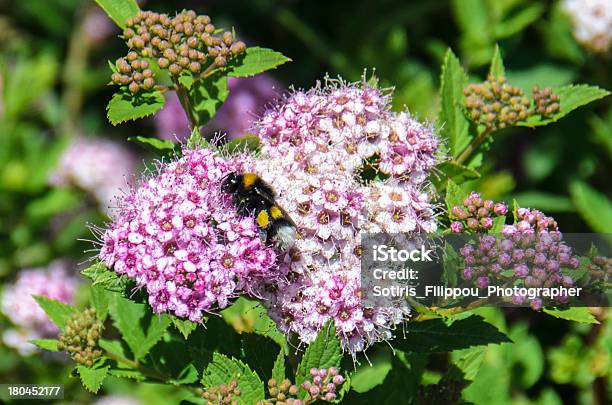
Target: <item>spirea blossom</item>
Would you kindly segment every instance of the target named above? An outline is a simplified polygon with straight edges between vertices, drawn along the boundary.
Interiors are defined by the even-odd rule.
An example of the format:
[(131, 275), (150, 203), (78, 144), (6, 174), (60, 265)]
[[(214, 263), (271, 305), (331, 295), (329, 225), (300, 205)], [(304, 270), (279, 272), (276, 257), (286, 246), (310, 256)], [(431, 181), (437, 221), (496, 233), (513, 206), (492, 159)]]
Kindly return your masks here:
[(104, 235), (100, 258), (118, 273), (126, 275), (147, 291), (152, 309), (157, 313), (168, 312), (193, 321), (200, 321), (205, 312), (226, 307), (232, 298), (244, 293), (253, 293), (253, 286), (264, 280), (273, 282), (280, 276), (275, 268), (276, 254), (272, 248), (263, 244), (253, 217), (239, 217), (229, 195), (221, 191), (220, 184), (227, 173), (246, 169), (238, 157), (228, 161), (209, 149), (185, 150), (182, 158), (160, 165), (158, 174), (144, 180), (120, 201), (120, 211)]
[(419, 122), (406, 112), (394, 113), (389, 110), (390, 96), (380, 90), (366, 85), (331, 82), (324, 88), (318, 87), (308, 91), (297, 91), (266, 112), (254, 126), (253, 131), (262, 140), (261, 156), (255, 163), (256, 172), (278, 192), (278, 201), (296, 223), (299, 234), (290, 259), (280, 265), (289, 273), (290, 283), (268, 288), (263, 292), (272, 317), (283, 331), (296, 333), (303, 342), (310, 342), (328, 320), (333, 320), (345, 348), (352, 353), (363, 350), (376, 341), (392, 339), (392, 327), (401, 322), (409, 313), (409, 308), (384, 307), (366, 308), (361, 304), (360, 232), (433, 232), (437, 227), (426, 181), (429, 172), (436, 161), (438, 142), (431, 126)]
[(102, 208), (110, 212), (109, 206), (120, 193), (122, 188), (126, 188), (127, 176), (132, 173), (136, 165), (136, 160), (133, 154), (120, 144), (106, 139), (81, 137), (75, 139), (64, 152), (56, 170), (51, 174), (50, 183), (56, 186), (74, 185), (88, 192), (94, 196)]
[(572, 20), (574, 25), (574, 35), (579, 42), (596, 52), (604, 53), (609, 50), (612, 44), (612, 3), (608, 0), (564, 0), (562, 3), (562, 8)]
[(28, 342), (29, 340), (52, 336), (58, 332), (57, 328), (49, 319), (45, 313), (36, 302), (32, 296), (37, 295), (45, 296), (66, 303), (72, 303), (78, 283), (75, 277), (70, 276), (63, 262), (54, 262), (47, 268), (30, 269), (19, 272), (15, 283), (6, 285), (1, 299), (1, 310), (17, 328), (4, 331), (3, 339), (6, 344), (16, 348), (21, 352), (26, 354), (34, 350), (34, 346)]

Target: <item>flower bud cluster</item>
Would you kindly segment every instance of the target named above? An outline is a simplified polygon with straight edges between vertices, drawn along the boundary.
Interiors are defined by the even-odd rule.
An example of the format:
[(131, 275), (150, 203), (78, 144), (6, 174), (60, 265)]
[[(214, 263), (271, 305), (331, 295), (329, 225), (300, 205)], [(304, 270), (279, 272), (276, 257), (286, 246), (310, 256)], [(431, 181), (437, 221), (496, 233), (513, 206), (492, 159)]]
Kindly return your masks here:
[[(570, 287), (574, 285), (573, 279), (563, 274), (561, 270), (578, 268), (580, 263), (577, 257), (572, 254), (572, 249), (562, 241), (562, 234), (557, 230), (556, 222), (539, 211), (520, 208), (517, 212), (517, 222), (504, 228), (501, 235), (482, 235), (475, 242), (464, 245), (459, 251), (465, 262), (465, 266), (462, 275), (465, 280), (472, 280), (479, 288), (485, 288), (491, 285), (518, 285), (522, 287), (554, 287), (561, 286)], [(544, 303), (541, 298), (535, 298), (529, 303), (534, 310), (539, 310)], [(519, 305), (527, 302), (527, 297), (513, 296), (512, 303)], [(568, 296), (560, 296), (555, 298), (558, 303), (567, 303)]]
[(462, 206), (456, 206), (452, 207), (449, 217), (453, 220), (451, 223), (450, 228), (453, 233), (470, 232), (485, 232), (492, 228), (494, 218), (506, 215), (508, 210), (506, 204), (501, 202), (496, 203), (491, 200), (484, 200), (477, 192), (472, 192), (463, 202)]
[(523, 90), (507, 83), (505, 77), (489, 75), (486, 81), (481, 84), (470, 84), (463, 90), (466, 97), (464, 102), (470, 118), (474, 121), (494, 129), (508, 127), (519, 121), (525, 120), (529, 115), (530, 100), (524, 95)]
[(234, 33), (229, 31), (220, 32), (212, 23), (208, 15), (198, 15), (192, 10), (185, 10), (174, 17), (149, 11), (142, 11), (136, 16), (127, 21), (123, 36), (130, 50), (126, 58), (119, 58), (116, 63), (116, 71), (111, 78), (113, 83), (126, 87), (133, 93), (153, 88), (155, 84), (152, 70), (148, 65), (147, 59), (154, 59), (159, 68), (166, 69), (175, 77), (185, 72), (197, 74), (212, 65), (219, 67), (225, 66), (232, 58), (243, 53), (247, 49), (243, 41), (236, 41)]
[(587, 265), (587, 269), (589, 270), (589, 276), (593, 281), (598, 282), (607, 282), (612, 276), (612, 258), (609, 258), (601, 256), (594, 256), (591, 260)]
[(237, 380), (233, 380), (228, 384), (221, 384), (218, 386), (214, 386), (206, 389), (202, 395), (205, 400), (206, 400), (205, 404), (208, 405), (238, 405), (239, 402), (237, 398), (241, 396), (241, 391), (237, 387)]
[(341, 387), (344, 382), (344, 377), (340, 375), (338, 369), (334, 367), (328, 369), (320, 368), (322, 369), (311, 368), (310, 373), (311, 379), (307, 380), (302, 383), (302, 387), (306, 390), (313, 401), (319, 400), (331, 402), (335, 400), (337, 396), (337, 388)]
[(298, 393), (298, 389), (297, 385), (291, 383), (290, 379), (284, 379), (281, 383), (275, 379), (273, 378), (267, 382), (269, 396), (272, 397), (258, 402), (258, 405), (305, 405), (305, 402), (295, 398)]
[(551, 88), (547, 87), (541, 90), (540, 90), (538, 86), (534, 86), (532, 90), (533, 97), (535, 104), (535, 108), (534, 112), (543, 116), (547, 117), (559, 112), (560, 108), (559, 100), (560, 100), (559, 96), (553, 93)]
[(96, 312), (95, 308), (90, 308), (82, 312), (74, 314), (67, 320), (65, 329), (59, 335), (58, 349), (67, 351), (71, 358), (78, 363), (87, 367), (92, 367), (94, 362), (102, 355), (102, 351), (98, 347), (98, 342), (100, 338), (103, 327), (102, 322), (96, 319)]

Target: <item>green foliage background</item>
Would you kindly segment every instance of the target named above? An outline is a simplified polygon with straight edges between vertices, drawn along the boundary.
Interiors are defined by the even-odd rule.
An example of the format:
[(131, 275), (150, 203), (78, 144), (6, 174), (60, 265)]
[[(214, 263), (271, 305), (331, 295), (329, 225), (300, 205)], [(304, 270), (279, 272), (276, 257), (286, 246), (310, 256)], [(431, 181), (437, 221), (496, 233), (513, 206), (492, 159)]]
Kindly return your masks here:
[[(358, 81), (366, 69), (377, 74), (381, 86), (395, 86), (394, 108), (406, 106), (420, 118), (435, 122), (441, 107), (439, 88), (443, 79), (456, 80), (440, 71), (449, 46), (459, 58), (445, 62), (464, 65), (468, 82), (479, 82), (486, 74), (498, 44), (508, 80), (528, 92), (533, 84), (558, 88), (577, 82), (612, 89), (612, 57), (590, 53), (574, 41), (569, 20), (559, 11), (558, 2), (538, 0), (306, 1), (271, 0), (175, 1), (148, 0), (144, 8), (170, 13), (187, 7), (212, 16), (219, 26), (234, 27), (247, 44), (274, 49), (294, 60), (272, 74), (285, 84), (308, 88), (327, 73)], [(0, 88), (3, 108), (0, 113), (0, 287), (14, 278), (19, 269), (43, 265), (60, 256), (81, 262), (90, 244), (78, 239), (90, 237), (84, 223), (104, 224), (105, 218), (81, 190), (48, 187), (47, 178), (65, 145), (75, 136), (85, 132), (125, 142), (128, 137), (153, 135), (152, 121), (141, 120), (114, 127), (106, 119), (106, 106), (112, 95), (107, 62), (124, 53), (123, 43), (112, 36), (100, 44), (88, 42), (83, 18), (96, 5), (91, 1), (67, 0), (0, 1)], [(610, 400), (612, 331), (606, 310), (593, 311), (600, 323), (576, 323), (525, 310), (480, 309), (477, 313), (509, 336), (515, 343), (472, 347), (441, 354), (427, 345), (431, 335), (419, 330), (407, 330), (408, 339), (397, 343), (398, 353), (381, 346), (368, 353), (372, 367), (365, 361), (357, 367), (344, 403), (402, 403), (434, 392), (453, 366), (471, 383), (464, 392), (463, 401), (479, 404), (518, 404), (605, 403)], [(563, 232), (612, 232), (612, 188), (609, 176), (612, 159), (612, 98), (608, 97), (573, 111), (571, 115), (543, 128), (515, 127), (498, 132), (480, 169), (482, 176), (461, 185), (463, 191), (475, 190), (490, 198), (540, 209), (556, 218)], [(89, 403), (94, 399), (64, 363), (36, 356), (24, 358), (0, 344), (0, 383), (64, 383), (70, 403)], [(143, 317), (143, 309), (118, 297), (106, 305), (135, 358), (148, 354), (144, 342), (168, 353), (156, 354), (167, 362), (176, 340), (189, 335), (178, 320), (165, 319), (150, 327), (146, 335), (126, 337), (123, 326)], [(122, 379), (129, 371), (113, 370), (100, 391), (134, 396), (144, 403), (178, 403), (184, 396), (176, 387)], [(220, 333), (266, 331), (267, 325), (257, 325), (263, 316), (243, 301), (207, 326)], [(87, 387), (96, 392), (100, 381), (92, 370), (78, 369)], [(447, 116), (440, 131), (460, 132), (465, 124)], [(222, 352), (235, 357), (250, 350), (243, 343)], [(173, 370), (176, 381), (189, 381), (193, 376), (190, 370)], [(203, 332), (198, 329), (188, 340), (197, 352)], [(132, 150), (147, 157), (147, 150), (133, 143)], [(265, 367), (269, 371), (278, 352), (276, 348)], [(219, 340), (218, 347), (229, 347), (233, 342)], [(89, 292), (85, 289), (79, 302), (87, 302)], [(278, 336), (266, 336), (267, 343), (279, 341)], [(9, 325), (9, 320), (0, 318), (0, 329)], [(417, 383), (428, 385), (418, 396)], [(172, 336), (162, 333), (172, 324)]]

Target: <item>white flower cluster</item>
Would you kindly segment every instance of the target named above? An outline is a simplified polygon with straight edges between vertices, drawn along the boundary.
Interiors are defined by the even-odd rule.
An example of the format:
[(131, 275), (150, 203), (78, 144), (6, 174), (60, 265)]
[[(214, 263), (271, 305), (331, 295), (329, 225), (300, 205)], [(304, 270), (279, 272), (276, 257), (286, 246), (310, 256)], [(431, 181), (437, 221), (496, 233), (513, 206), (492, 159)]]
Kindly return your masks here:
[(574, 35), (579, 42), (596, 52), (603, 53), (609, 50), (612, 44), (612, 0), (564, 0), (562, 3), (563, 10), (569, 15), (573, 22), (574, 26)]

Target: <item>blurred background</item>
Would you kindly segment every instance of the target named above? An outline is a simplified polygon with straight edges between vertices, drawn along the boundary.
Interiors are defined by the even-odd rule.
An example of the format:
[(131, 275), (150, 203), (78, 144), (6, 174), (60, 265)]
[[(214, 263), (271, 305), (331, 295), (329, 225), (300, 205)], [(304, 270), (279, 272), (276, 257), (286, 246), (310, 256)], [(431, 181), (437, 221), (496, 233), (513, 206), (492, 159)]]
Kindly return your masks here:
[[(128, 136), (145, 136), (176, 140), (186, 137), (188, 124), (177, 100), (168, 97), (165, 108), (154, 117), (114, 127), (105, 119), (106, 105), (113, 92), (108, 64), (126, 52), (117, 29), (92, 0), (0, 0), (0, 293), (3, 297), (0, 318), (0, 383), (66, 383), (66, 403), (128, 404), (177, 403), (170, 388), (109, 379), (100, 397), (90, 396), (70, 374), (66, 359), (42, 354), (26, 341), (55, 333), (28, 295), (43, 294), (66, 301), (82, 302), (88, 299), (77, 270), (96, 253), (92, 229), (104, 225), (113, 209), (113, 196), (120, 195), (151, 156), (139, 145), (127, 141)], [(294, 60), (269, 74), (230, 82), (231, 96), (205, 131), (223, 131), (233, 138), (248, 133), (249, 122), (291, 87), (308, 89), (327, 74), (354, 81), (374, 71), (383, 87), (395, 87), (394, 108), (407, 108), (420, 119), (434, 121), (439, 107), (438, 89), (441, 62), (448, 46), (458, 54), (475, 83), (484, 79), (495, 44), (500, 45), (509, 82), (524, 88), (584, 83), (612, 89), (612, 0), (385, 0), (321, 1), (292, 0), (140, 1), (141, 8), (170, 13), (183, 8), (210, 15), (217, 26), (236, 29), (239, 38), (248, 44), (276, 49)], [(488, 198), (518, 202), (555, 216), (562, 232), (612, 232), (612, 222), (604, 214), (611, 211), (612, 97), (608, 97), (542, 129), (513, 128), (497, 133), (480, 178), (469, 185)], [(510, 333), (516, 344), (487, 348), (480, 377), (468, 388), (467, 398), (477, 404), (573, 404), (610, 403), (612, 329), (604, 311), (595, 310), (601, 325), (572, 324), (523, 309), (511, 310), (486, 309), (482, 315)], [(432, 384), (442, 373), (434, 363), (426, 375)], [(382, 354), (375, 365), (390, 368), (390, 357)]]

